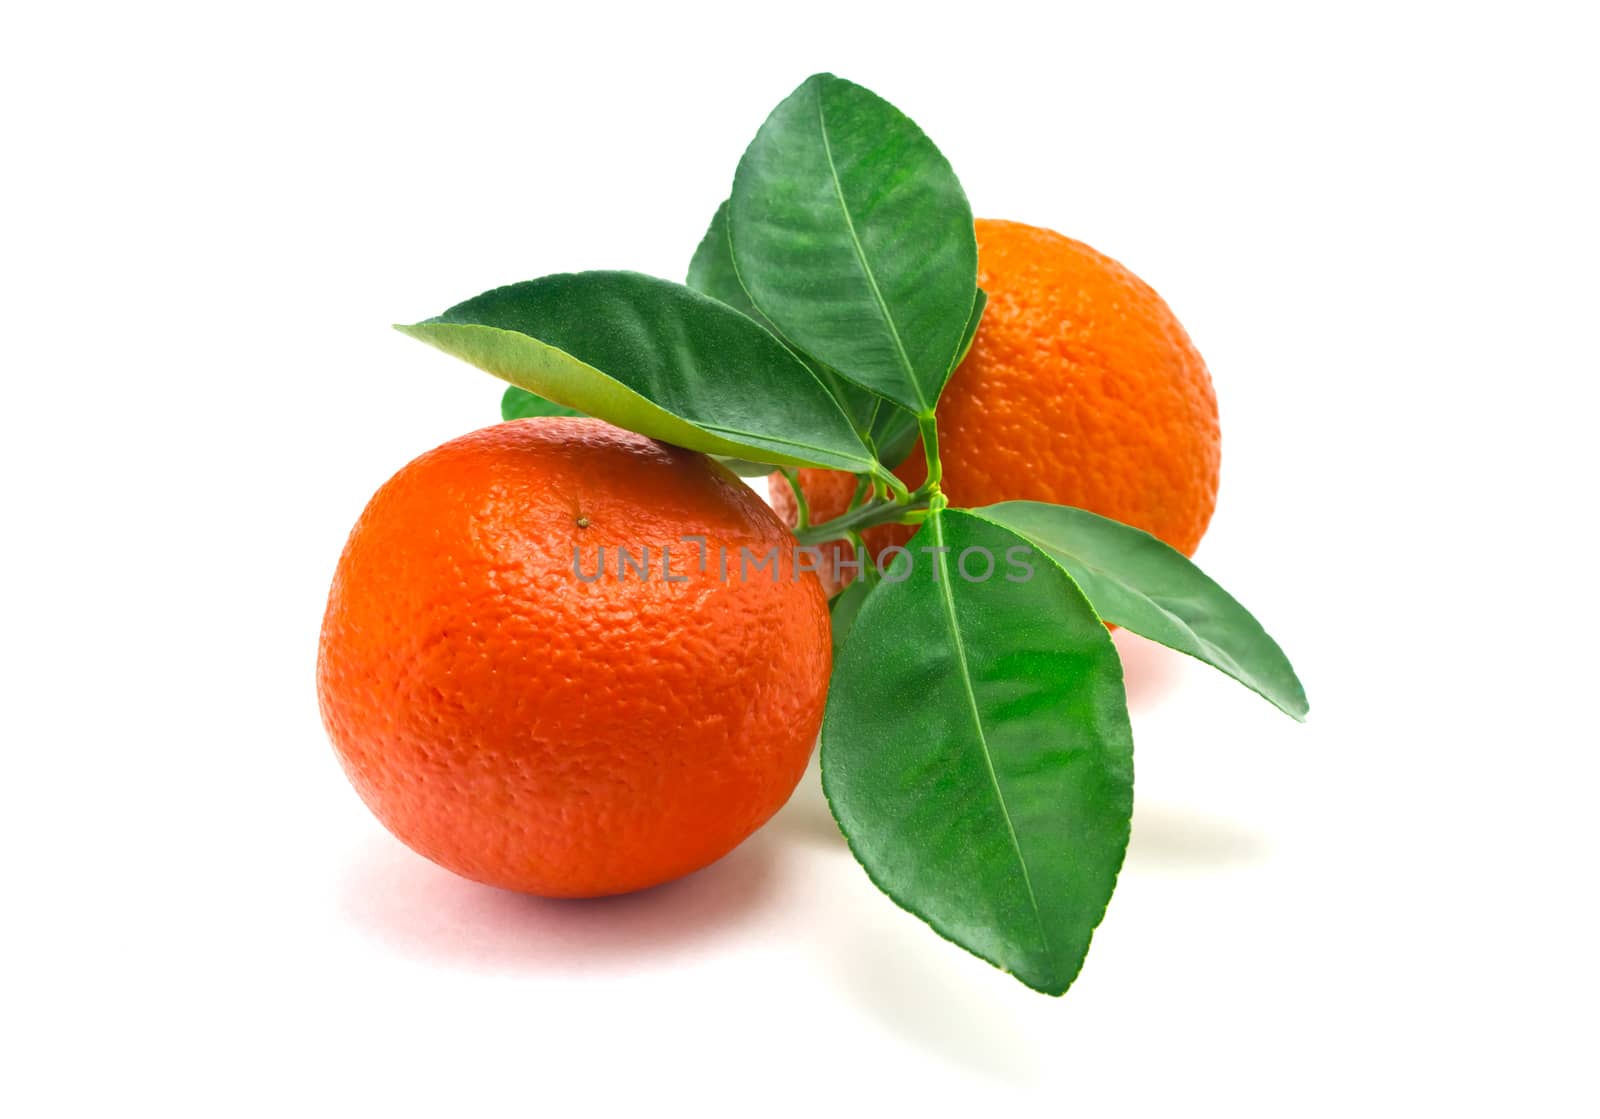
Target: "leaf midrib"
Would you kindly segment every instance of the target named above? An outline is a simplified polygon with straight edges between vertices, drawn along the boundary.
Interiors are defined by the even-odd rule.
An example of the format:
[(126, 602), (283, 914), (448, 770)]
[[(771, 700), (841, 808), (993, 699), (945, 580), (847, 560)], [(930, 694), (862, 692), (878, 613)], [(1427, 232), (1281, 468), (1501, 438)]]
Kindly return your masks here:
[[(724, 425), (712, 424), (677, 413), (634, 387), (561, 348), (520, 330), (480, 323), (447, 323), (428, 320), (422, 323), (396, 326), (403, 333), (415, 337), (414, 331), (422, 327), (439, 327), (490, 332), (495, 335), (508, 336), (555, 354), (587, 370), (596, 377), (613, 385), (671, 419), (711, 435), (723, 437), (745, 445), (745, 451), (758, 450), (763, 444), (796, 448), (802, 451), (823, 452), (840, 460), (875, 467), (877, 463), (869, 456), (849, 456), (828, 448), (781, 437), (750, 432)], [(569, 407), (575, 407), (556, 399), (543, 389), (532, 389), (490, 371), (510, 384)], [(827, 392), (813, 370), (801, 363), (801, 367)], [(854, 428), (841, 411), (841, 417), (854, 434)], [(816, 454), (805, 456), (815, 460)]]
[[(986, 522), (1019, 534), (1046, 551), (1069, 557), (1083, 568), (1121, 589), (1135, 599), (1147, 603), (1194, 643), (1195, 649), (1188, 649), (1160, 638), (1153, 638), (1183, 654), (1199, 660), (1223, 672), (1298, 721), (1304, 721), (1304, 715), (1283, 703), (1272, 693), (1279, 688), (1286, 688), (1292, 697), (1299, 683), (1290, 668), (1290, 681), (1283, 681), (1275, 672), (1267, 683), (1262, 675), (1248, 669), (1226, 649), (1201, 633), (1156, 597), (1125, 581), (1115, 573), (1086, 560), (1079, 552), (1052, 542), (1041, 535), (1012, 526), (974, 511), (973, 515)], [(1134, 632), (1141, 632), (1126, 614), (1118, 622)]]
[[(710, 424), (696, 420), (689, 420), (663, 408), (664, 412), (682, 420), (686, 423), (713, 434), (735, 436), (754, 447), (765, 444), (798, 448), (802, 450), (819, 451), (835, 454), (827, 449), (798, 441), (777, 436), (745, 432), (739, 429)], [(841, 460), (871, 463), (869, 459), (848, 459), (843, 455), (837, 455)], [(648, 397), (643, 397), (646, 401), (653, 404)]]
[(995, 770), (971, 678), (964, 644), (956, 617), (954, 600), (950, 592), (950, 571), (946, 558), (948, 551), (944, 541), (942, 516), (936, 513), (928, 520), (933, 529), (939, 574), (938, 585), (958, 663), (960, 677), (978, 739), (981, 755), (1007, 829), (1007, 833), (1021, 869), (1031, 908), (1045, 951), (1052, 951), (1050, 938), (1015, 827)]
[[(1210, 655), (1210, 663), (1265, 697), (1265, 693), (1253, 681), (1253, 674), (1249, 672), (1226, 650), (1199, 632), (1180, 615), (1172, 610), (1151, 594), (1125, 581), (1115, 573), (1087, 560), (1081, 553), (1040, 538), (1032, 538), (1048, 551), (1053, 551), (1069, 557), (1083, 568), (1117, 587), (1135, 599), (1147, 603), (1199, 649)], [(1124, 614), (1120, 624), (1131, 625)], [(1266, 697), (1275, 704), (1276, 700)]]
[(1121, 589), (1133, 597), (1148, 603), (1196, 643), (1207, 648), (1213, 648), (1212, 644), (1184, 620), (1148, 593), (1126, 582), (1118, 575), (1086, 559), (1081, 553), (1048, 539), (1041, 534), (1024, 531), (1008, 526), (1003, 522), (974, 513), (987, 522), (1020, 534), (1040, 547), (1069, 557), (1080, 566)]
[(1115, 573), (1085, 559), (1080, 553), (1056, 544), (1048, 543), (1041, 539), (1037, 541), (1041, 546), (1067, 556), (1086, 570), (1092, 572), (1100, 578), (1116, 586), (1134, 598), (1146, 602), (1198, 645), (1208, 649), (1215, 649), (1214, 645), (1199, 633), (1180, 615), (1174, 612), (1152, 595), (1125, 581)]
[(846, 201), (834, 158), (828, 133), (822, 90), (818, 88), (815, 95), (819, 130), (831, 180), (849, 236), (850, 242), (874, 300), (887, 327), (908, 382), (916, 397), (921, 411), (928, 411), (928, 406), (894, 319), (883, 297), (874, 273), (867, 260)]

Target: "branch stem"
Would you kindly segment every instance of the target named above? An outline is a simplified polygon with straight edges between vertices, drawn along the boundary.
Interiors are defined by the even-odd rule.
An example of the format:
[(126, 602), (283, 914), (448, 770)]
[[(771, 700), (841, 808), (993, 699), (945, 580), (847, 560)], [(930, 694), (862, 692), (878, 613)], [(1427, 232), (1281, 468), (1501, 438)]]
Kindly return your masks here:
[(906, 504), (896, 501), (874, 501), (863, 505), (840, 516), (816, 525), (795, 529), (795, 535), (800, 544), (809, 546), (837, 539), (847, 539), (849, 533), (882, 524), (907, 523), (927, 508), (927, 501), (916, 501)]

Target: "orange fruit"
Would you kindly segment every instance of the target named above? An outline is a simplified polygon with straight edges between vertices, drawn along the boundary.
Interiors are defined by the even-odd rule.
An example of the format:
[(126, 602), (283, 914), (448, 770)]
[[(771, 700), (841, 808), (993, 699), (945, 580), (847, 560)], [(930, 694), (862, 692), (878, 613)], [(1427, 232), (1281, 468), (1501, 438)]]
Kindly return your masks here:
[[(596, 896), (638, 890), (692, 872), (732, 850), (785, 803), (805, 769), (822, 717), (831, 658), (828, 612), (818, 579), (794, 574), (793, 537), (753, 491), (713, 460), (591, 419), (518, 420), (465, 435), (414, 460), (381, 488), (357, 521), (337, 567), (319, 643), (318, 690), (324, 722), (351, 783), (380, 821), (414, 850), (459, 874), (492, 885), (547, 896)], [(768, 571), (753, 565), (775, 550), (778, 559)], [(740, 548), (754, 557), (741, 579)], [(635, 561), (618, 571), (619, 547)]]
[[(979, 284), (990, 296), (971, 350), (949, 381), (936, 411), (945, 492), (953, 506), (974, 506), (1023, 499), (1077, 506), (1148, 531), (1187, 555), (1193, 555), (1214, 510), (1220, 467), (1220, 435), (1216, 402), (1208, 370), (1180, 323), (1156, 292), (1115, 260), (1056, 232), (1015, 222), (978, 220)], [(799, 476), (815, 523), (843, 513), (856, 487), (853, 476), (806, 469)], [(910, 539), (910, 528), (890, 526), (869, 530), (865, 540), (874, 554)], [(775, 473), (768, 484), (775, 509), (793, 525), (796, 506), (784, 479)], [(896, 473), (911, 487), (921, 484), (927, 471), (919, 449)]]

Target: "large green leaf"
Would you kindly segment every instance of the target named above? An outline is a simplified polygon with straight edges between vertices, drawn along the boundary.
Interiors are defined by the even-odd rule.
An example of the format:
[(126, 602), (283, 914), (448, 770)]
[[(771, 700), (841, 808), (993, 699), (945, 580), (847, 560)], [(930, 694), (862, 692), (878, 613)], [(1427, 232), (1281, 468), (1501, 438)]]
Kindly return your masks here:
[(553, 402), (513, 385), (509, 385), (502, 396), (501, 407), (502, 418), (507, 421), (526, 418), (551, 417), (568, 417), (583, 416), (582, 412)]
[(1252, 689), (1296, 719), (1303, 720), (1309, 709), (1303, 688), (1284, 652), (1244, 607), (1180, 553), (1149, 533), (1077, 508), (1015, 500), (973, 510), (974, 515), (1006, 527), (1033, 542), (1067, 569), (1105, 619), (1210, 664)]
[(832, 369), (919, 415), (930, 416), (958, 352), (975, 298), (977, 253), (971, 208), (956, 175), (932, 141), (904, 114), (868, 90), (826, 73), (811, 77), (772, 112), (745, 153), (737, 170), (727, 214), (732, 255), (743, 289), (783, 336)]
[(781, 342), (744, 315), (685, 286), (630, 272), (588, 272), (550, 276), (489, 291), (424, 322), (396, 328), (544, 398), (615, 424), (690, 449), (756, 461), (868, 472), (881, 470), (824, 386)]
[(1132, 745), (1120, 661), (1103, 624), (1066, 572), (1011, 531), (962, 511), (937, 511), (860, 607), (837, 661), (822, 731), (822, 779), (832, 809), (855, 854), (880, 889), (943, 935), (1043, 992), (1060, 995), (1075, 979), (1114, 887), (1128, 839), (1132, 806)]
[[(741, 284), (733, 264), (728, 236), (726, 215), (728, 203), (724, 201), (719, 207), (691, 261), (687, 277), (688, 286), (722, 302), (750, 317), (775, 335), (779, 333), (769, 319), (758, 310)], [(831, 369), (802, 353), (798, 355), (835, 398), (858, 434), (866, 435), (881, 399), (868, 390), (841, 377)]]

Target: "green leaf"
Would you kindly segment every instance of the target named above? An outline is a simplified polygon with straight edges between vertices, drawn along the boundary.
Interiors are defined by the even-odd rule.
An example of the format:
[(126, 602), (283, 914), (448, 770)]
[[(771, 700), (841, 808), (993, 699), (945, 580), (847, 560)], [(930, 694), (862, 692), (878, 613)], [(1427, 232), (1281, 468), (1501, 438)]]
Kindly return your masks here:
[[(728, 204), (725, 200), (719, 207), (692, 259), (687, 278), (687, 286), (722, 302), (748, 316), (775, 335), (780, 334), (772, 323), (757, 309), (742, 286), (734, 268), (728, 236), (726, 215)], [(826, 366), (798, 352), (797, 357), (806, 364), (835, 398), (858, 434), (866, 435), (881, 399), (870, 391), (843, 378)]]
[(951, 165), (913, 121), (870, 91), (826, 73), (811, 77), (773, 111), (740, 161), (727, 213), (732, 254), (741, 285), (782, 336), (839, 373), (919, 415), (930, 416), (958, 352), (974, 301), (978, 257), (971, 208)]
[(770, 329), (771, 325), (759, 312), (745, 291), (734, 267), (727, 231), (727, 215), (728, 203), (725, 199), (717, 208), (706, 231), (691, 260), (686, 279), (689, 287), (718, 300), (751, 317)]
[(975, 292), (973, 303), (957, 355), (952, 363), (951, 372), (964, 361), (971, 348), (988, 302), (987, 293), (979, 287)]
[(634, 431), (694, 450), (762, 462), (882, 473), (825, 388), (777, 339), (746, 317), (681, 285), (630, 272), (588, 272), (550, 276), (489, 291), (424, 322), (396, 328), (547, 399)]
[(1201, 660), (1241, 682), (1296, 719), (1302, 721), (1310, 709), (1302, 686), (1283, 651), (1244, 607), (1180, 553), (1148, 533), (1080, 509), (1036, 502), (1012, 501), (972, 510), (973, 514), (1025, 536), (1062, 565), (1078, 583), (1104, 619)]
[[(507, 388), (502, 398), (502, 418), (507, 421), (525, 418), (560, 417), (583, 417), (584, 413), (550, 401), (512, 385)], [(740, 477), (766, 477), (773, 469), (772, 464), (751, 462), (743, 459), (718, 455), (712, 457)]]
[[(853, 851), (878, 887), (941, 934), (1042, 992), (1060, 995), (1075, 979), (1114, 887), (1129, 836), (1132, 803), (1132, 743), (1119, 657), (1103, 624), (1065, 571), (1009, 530), (960, 510), (936, 511), (861, 606), (837, 662), (821, 735), (824, 792)], [(983, 571), (985, 553), (995, 561), (990, 578), (968, 581)]]
[(507, 421), (525, 418), (583, 416), (581, 412), (553, 402), (511, 384), (502, 396), (501, 409), (502, 418)]
[[(876, 451), (879, 460), (892, 469), (899, 468), (918, 444), (920, 433), (916, 416), (880, 397), (878, 406), (867, 432), (868, 439)], [(952, 365), (952, 370), (963, 361), (969, 351), (987, 302), (987, 294), (981, 289), (977, 289), (961, 349)]]
[(872, 585), (862, 578), (858, 577), (832, 598), (829, 603), (832, 631), (833, 655), (837, 663), (845, 640), (863, 603), (872, 589)]
[(773, 472), (773, 464), (759, 463), (733, 457), (721, 456), (713, 456), (724, 466), (737, 475), (744, 478), (759, 477), (766, 477)]
[(881, 462), (893, 470), (904, 463), (918, 444), (920, 433), (917, 419), (909, 412), (886, 400), (881, 400), (868, 430), (868, 438)]

